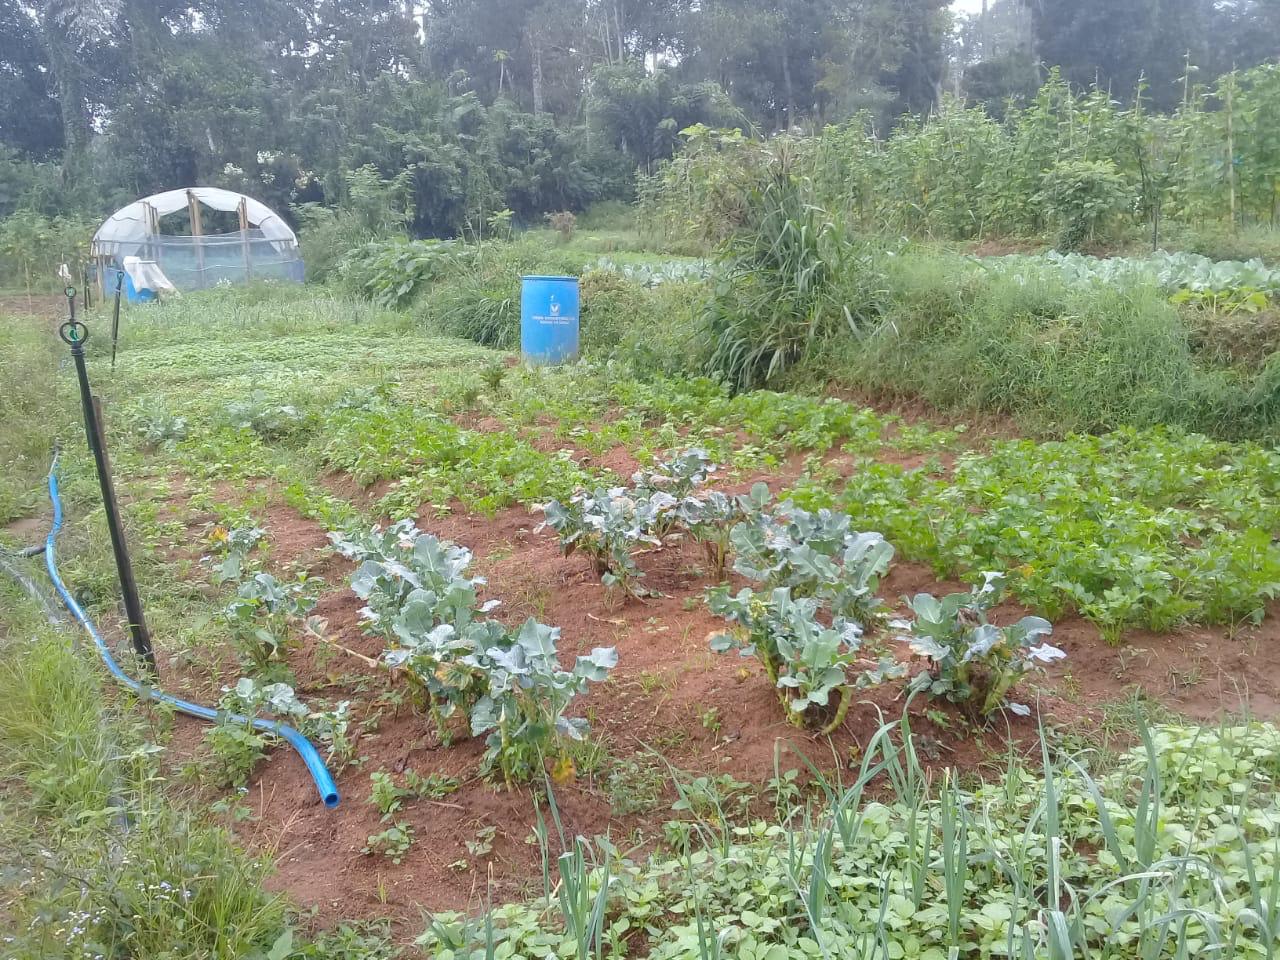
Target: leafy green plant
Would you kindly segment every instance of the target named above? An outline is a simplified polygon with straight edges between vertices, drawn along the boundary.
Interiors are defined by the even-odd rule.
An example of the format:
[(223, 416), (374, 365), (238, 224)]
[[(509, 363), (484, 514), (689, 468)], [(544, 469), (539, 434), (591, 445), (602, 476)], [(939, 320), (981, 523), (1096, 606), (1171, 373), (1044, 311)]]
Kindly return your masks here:
[(429, 773), (424, 777), (411, 769), (405, 772), (406, 787), (414, 797), (431, 800), (440, 800), (456, 791), (459, 786), (459, 781), (454, 777), (434, 772)]
[(1256, 314), (1266, 309), (1271, 304), (1266, 293), (1253, 287), (1244, 286), (1225, 290), (1196, 290), (1186, 287), (1172, 295), (1169, 300), (1176, 305), (1186, 305), (1205, 309), (1215, 317), (1229, 317), (1239, 314)]
[(283, 582), (267, 572), (258, 572), (240, 583), (235, 596), (222, 611), (241, 656), (263, 676), (276, 676), (286, 668), (285, 656), (295, 643), (294, 624), (304, 619), (314, 606), (314, 587), (320, 581), (302, 574), (295, 581)]
[(420, 532), (411, 522), (403, 521), (384, 531), (380, 527), (354, 536), (331, 535), (340, 553), (362, 561), (352, 578), (352, 589), (369, 604), (363, 612), (370, 629), (392, 643), (383, 659), (404, 672), (421, 692), (442, 736), (448, 737), (448, 720), (459, 712), (467, 717), (471, 736), (486, 736), (485, 771), (500, 773), (507, 783), (529, 778), (564, 755), (563, 738), (581, 739), (586, 721), (564, 715), (575, 697), (591, 682), (603, 681), (617, 660), (613, 648), (598, 648), (578, 659), (572, 671), (560, 668), (555, 650), (559, 630), (530, 619), (515, 631), (485, 616), (498, 601), (479, 602), (476, 592), (484, 581), (464, 575), (471, 561), (471, 551)]
[(211, 531), (209, 539), (216, 550), (222, 553), (222, 558), (215, 568), (215, 579), (219, 582), (239, 580), (245, 571), (248, 556), (266, 536), (266, 530), (253, 523), (229, 528), (218, 526)]
[[(869, 624), (882, 616), (883, 604), (876, 594), (880, 577), (886, 573), (894, 555), (893, 547), (878, 533), (851, 531), (851, 516), (823, 508), (811, 513), (790, 502), (781, 502), (770, 513), (761, 511), (732, 529), (729, 539), (734, 552), (734, 570), (768, 588), (787, 587), (795, 597), (818, 597), (834, 616)], [(763, 496), (753, 498), (763, 507)]]
[(890, 661), (861, 674), (854, 684), (849, 682), (849, 669), (857, 662), (863, 639), (862, 627), (852, 621), (837, 617), (829, 628), (817, 620), (821, 601), (815, 597), (794, 598), (789, 587), (778, 587), (765, 594), (745, 588), (735, 595), (724, 585), (708, 590), (708, 605), (711, 612), (728, 620), (736, 629), (710, 636), (711, 649), (716, 652), (738, 651), (740, 655), (759, 658), (794, 724), (818, 725), (823, 733), (832, 731), (843, 722), (856, 688), (873, 686), (892, 676), (901, 675)]
[(750, 515), (750, 511), (762, 507), (769, 497), (765, 484), (757, 484), (750, 497), (734, 497), (715, 491), (683, 497), (677, 508), (680, 523), (688, 530), (693, 539), (703, 545), (713, 575), (718, 581), (724, 578), (729, 559), (732, 529)]
[(572, 670), (561, 669), (555, 649), (560, 630), (529, 619), (518, 629), (506, 650), (491, 648), (485, 653), (488, 688), (470, 712), (472, 735), (486, 735), (485, 769), (499, 771), (506, 782), (526, 780), (543, 769), (547, 759), (559, 759), (562, 735), (580, 741), (587, 729), (586, 720), (564, 716), (568, 706), (590, 683), (604, 681), (618, 660), (614, 648), (594, 648), (589, 655), (578, 657)]
[(410, 795), (410, 791), (396, 785), (390, 774), (384, 771), (375, 771), (370, 775), (371, 789), (369, 802), (376, 806), (384, 822), (400, 810), (404, 798)]
[(386, 829), (368, 837), (363, 852), (367, 855), (380, 855), (397, 865), (401, 864), (411, 847), (414, 839), (414, 833), (412, 825), (408, 823), (394, 823)]
[(414, 241), (393, 240), (372, 242), (349, 252), (337, 269), (343, 284), (382, 305), (389, 307), (400, 307), (410, 302), (427, 286), (439, 280), (449, 273), (465, 267), (475, 255), (471, 249), (456, 241), (424, 240)]
[(561, 548), (566, 556), (580, 550), (589, 557), (597, 574), (606, 587), (617, 587), (625, 596), (638, 597), (646, 592), (642, 585), (643, 575), (632, 554), (641, 545), (660, 546), (661, 542), (655, 531), (668, 521), (678, 503), (677, 498), (666, 492), (636, 493), (621, 486), (607, 489), (583, 490), (573, 495), (567, 504), (554, 500), (543, 506), (544, 522), (559, 535)]
[(250, 678), (241, 678), (233, 688), (225, 688), (219, 706), (217, 723), (206, 731), (205, 740), (220, 770), (222, 781), (229, 786), (244, 786), (259, 762), (265, 758), (267, 749), (275, 740), (273, 735), (259, 730), (245, 721), (254, 719), (264, 711), (291, 722), (308, 715), (308, 709), (297, 700), (292, 687), (282, 683), (261, 684)]
[(189, 423), (187, 418), (176, 414), (163, 407), (157, 406), (139, 412), (134, 421), (134, 430), (144, 445), (151, 448), (163, 446), (169, 447), (186, 438), (189, 432)]
[(705, 449), (694, 447), (678, 452), (649, 470), (639, 470), (632, 475), (632, 488), (580, 490), (565, 504), (555, 500), (543, 505), (544, 523), (559, 534), (561, 548), (566, 556), (580, 550), (591, 558), (594, 568), (607, 587), (619, 587), (626, 596), (643, 596), (642, 574), (632, 555), (640, 545), (657, 547), (675, 524), (683, 522), (700, 541), (708, 544), (708, 556), (723, 570), (723, 551), (718, 552), (714, 542), (724, 542), (726, 525), (739, 515), (734, 501), (715, 493), (701, 499), (690, 495), (718, 469)]
[(634, 491), (642, 495), (658, 492), (667, 494), (679, 500), (688, 496), (718, 470), (705, 449), (694, 447), (680, 451), (650, 470), (639, 470), (631, 478)]
[(267, 440), (279, 440), (297, 433), (305, 422), (305, 416), (295, 405), (272, 402), (264, 391), (254, 391), (247, 397), (228, 404), (225, 409), (226, 420), (232, 427), (242, 430), (249, 430)]
[(411, 770), (405, 773), (405, 787), (398, 786), (392, 776), (385, 771), (376, 771), (370, 775), (371, 789), (369, 802), (377, 808), (384, 822), (390, 820), (402, 807), (405, 800), (410, 798), (441, 799), (458, 789), (458, 782), (455, 778), (433, 772), (424, 777)]
[(963, 454), (946, 476), (870, 462), (854, 473), (834, 501), (825, 485), (803, 482), (791, 495), (806, 506), (835, 504), (862, 524), (881, 529), (911, 559), (930, 564), (940, 576), (978, 577), (983, 570), (1006, 570), (1012, 594), (1053, 621), (1074, 609), (1099, 626), (1108, 642), (1117, 642), (1130, 625), (1164, 632), (1187, 621), (1233, 624), (1261, 621), (1269, 598), (1280, 596), (1280, 548), (1268, 534), (1280, 505), (1272, 481), (1280, 456), (1264, 446), (1218, 442), (1182, 431), (1125, 429), (1097, 436), (1079, 435), (1053, 442), (1003, 441), (980, 453)]
[[(338, 768), (354, 762), (354, 745), (349, 735), (350, 723), (350, 701), (339, 701), (329, 710), (314, 710), (298, 698), (293, 687), (283, 682), (268, 682), (242, 676), (232, 688), (225, 688), (219, 707), (225, 723), (235, 725), (230, 715), (235, 714), (248, 719), (263, 717), (292, 725), (306, 735), (326, 745), (329, 763), (336, 773)], [(265, 736), (264, 743), (269, 745), (272, 741), (269, 735), (260, 734), (247, 725), (242, 724), (249, 733), (258, 737)], [(237, 738), (228, 737), (228, 747)]]
[(1025, 617), (1011, 626), (1000, 627), (988, 622), (987, 613), (1002, 597), (1006, 579), (999, 573), (986, 573), (983, 585), (966, 594), (952, 594), (940, 599), (924, 592), (907, 601), (914, 620), (894, 622), (900, 640), (908, 643), (913, 653), (926, 659), (929, 668), (912, 681), (913, 688), (970, 707), (976, 714), (984, 717), (1005, 706), (1017, 714), (1029, 714), (1027, 706), (1005, 701), (1017, 681), (1037, 664), (1049, 663), (1066, 656), (1063, 651), (1042, 641), (1052, 632), (1052, 624), (1040, 617)]
[(204, 738), (219, 772), (219, 778), (222, 784), (233, 787), (245, 786), (258, 764), (266, 757), (268, 738), (245, 724), (226, 718), (209, 727), (204, 734)]
[(493, 238), (504, 240), (510, 240), (512, 235), (514, 212), (507, 207), (492, 214), (486, 219), (485, 224)]

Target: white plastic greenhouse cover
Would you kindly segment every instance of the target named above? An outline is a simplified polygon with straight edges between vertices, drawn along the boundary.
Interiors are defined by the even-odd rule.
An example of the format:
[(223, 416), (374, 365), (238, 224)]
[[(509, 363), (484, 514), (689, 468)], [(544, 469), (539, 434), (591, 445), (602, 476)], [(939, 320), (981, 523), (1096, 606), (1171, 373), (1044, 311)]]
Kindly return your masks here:
[(263, 203), (245, 195), (219, 188), (193, 187), (162, 192), (136, 201), (122, 208), (108, 218), (94, 235), (92, 253), (96, 255), (120, 254), (126, 252), (120, 245), (135, 244), (140, 247), (149, 237), (149, 224), (166, 215), (187, 208), (190, 194), (206, 206), (218, 211), (236, 211), (243, 200), (248, 223), (275, 244), (296, 245), (296, 235), (282, 218)]

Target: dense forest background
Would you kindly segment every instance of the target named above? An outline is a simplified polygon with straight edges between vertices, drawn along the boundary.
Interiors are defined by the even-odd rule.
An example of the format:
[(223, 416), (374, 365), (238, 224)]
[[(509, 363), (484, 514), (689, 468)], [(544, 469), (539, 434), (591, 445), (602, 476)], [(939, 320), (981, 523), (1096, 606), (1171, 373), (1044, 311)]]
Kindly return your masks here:
[(632, 200), (638, 182), (679, 146), (681, 130), (698, 123), (764, 135), (786, 130), (811, 131), (855, 117), (878, 135), (890, 131), (904, 114), (931, 112), (945, 96), (963, 99), (1000, 119), (1009, 104), (1030, 99), (1053, 66), (1076, 88), (1096, 88), (1125, 103), (1140, 95), (1156, 111), (1174, 110), (1197, 84), (1265, 61), (1280, 52), (1280, 0), (994, 0), (972, 15), (957, 16), (942, 0), (189, 0), (0, 0), (0, 215), (99, 215), (139, 196), (192, 183), (223, 186), (253, 194), (294, 219), (320, 223), (331, 208), (353, 211), (371, 228), (388, 216), (417, 236), (448, 236), (478, 229), (501, 210), (521, 224), (606, 199)]

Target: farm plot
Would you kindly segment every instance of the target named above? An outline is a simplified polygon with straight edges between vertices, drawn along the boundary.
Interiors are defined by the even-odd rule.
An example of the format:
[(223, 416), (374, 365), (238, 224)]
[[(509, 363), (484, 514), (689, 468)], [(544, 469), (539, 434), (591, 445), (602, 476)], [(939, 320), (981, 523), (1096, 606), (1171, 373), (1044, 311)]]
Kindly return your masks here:
[[(660, 852), (657, 873), (626, 875), (629, 905), (609, 935), (621, 951), (658, 911), (702, 918), (745, 889), (749, 875), (673, 900), (694, 837), (786, 885), (786, 868), (747, 824), (780, 817), (798, 799), (849, 785), (883, 802), (840, 845), (849, 871), (866, 873), (920, 811), (973, 831), (975, 849), (1016, 828), (1033, 842), (1025, 807), (1049, 801), (1007, 782), (1002, 806), (962, 797), (959, 784), (1085, 746), (1129, 747), (1138, 715), (1277, 715), (1280, 675), (1265, 651), (1274, 640), (1279, 496), (1273, 451), (1155, 430), (1032, 444), (998, 424), (934, 423), (833, 399), (761, 391), (730, 396), (712, 381), (639, 380), (609, 365), (530, 371), (469, 343), (417, 337), (393, 314), (346, 320), (326, 306), (281, 306), (268, 323), (213, 315), (197, 340), (172, 340), (173, 318), (161, 311), (141, 324), (115, 378), (105, 378), (117, 462), (167, 688), (232, 709), (286, 718), (324, 743), (345, 799), (337, 815), (317, 806), (301, 766), (241, 725), (175, 725), (172, 766), (201, 783), (248, 845), (278, 853), (277, 884), (325, 918), (387, 915), (412, 923), (421, 909), (466, 911), (551, 890), (548, 839), (560, 834), (579, 858), (601, 859), (571, 838), (607, 836), (615, 857)], [(933, 881), (901, 864), (903, 902), (893, 901), (900, 949), (936, 949), (947, 926), (1013, 937), (1011, 919), (981, 900), (934, 923), (919, 912)], [(1151, 776), (1193, 791), (1186, 768), (1170, 768), (1139, 747), (1116, 767), (1114, 788)], [(423, 942), (429, 951), (476, 948), (477, 928), (441, 914)], [(1080, 883), (1105, 884), (1108, 869), (1078, 851), (1110, 845), (1105, 829), (1080, 836), (1067, 873)], [(503, 938), (535, 954), (540, 920), (511, 907)], [(781, 921), (767, 910), (743, 919), (746, 938), (764, 944)], [(1176, 851), (1168, 837), (1123, 858), (1126, 873)], [(864, 918), (882, 902), (853, 885), (834, 898)], [(696, 934), (698, 922), (651, 938), (655, 955)], [(909, 758), (899, 755), (893, 723), (910, 725)], [(1226, 733), (1219, 749), (1234, 758), (1246, 735)], [(70, 486), (84, 481), (84, 462), (70, 452)], [(933, 777), (947, 785), (937, 802), (921, 799)], [(1064, 766), (1074, 798), (1089, 785)], [(106, 575), (86, 559), (83, 581)], [(896, 763), (911, 782), (883, 779)], [(812, 877), (814, 853), (796, 853)], [(1173, 735), (1166, 749), (1195, 751)]]

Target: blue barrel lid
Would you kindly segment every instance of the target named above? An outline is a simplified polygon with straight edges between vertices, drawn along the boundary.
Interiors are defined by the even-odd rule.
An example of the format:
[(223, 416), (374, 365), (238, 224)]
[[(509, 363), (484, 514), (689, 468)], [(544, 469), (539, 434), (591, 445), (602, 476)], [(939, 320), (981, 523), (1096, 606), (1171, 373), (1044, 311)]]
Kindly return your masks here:
[(576, 281), (580, 278), (572, 276), (535, 275), (526, 275), (521, 277), (524, 280), (540, 280), (563, 281)]

